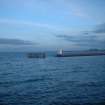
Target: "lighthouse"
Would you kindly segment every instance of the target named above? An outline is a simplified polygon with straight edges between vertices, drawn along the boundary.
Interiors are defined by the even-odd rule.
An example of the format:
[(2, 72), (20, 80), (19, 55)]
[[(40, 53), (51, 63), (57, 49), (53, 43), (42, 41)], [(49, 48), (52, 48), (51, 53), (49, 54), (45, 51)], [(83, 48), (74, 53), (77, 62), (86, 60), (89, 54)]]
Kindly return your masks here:
[(63, 54), (63, 50), (61, 48), (59, 51), (60, 56), (61, 55)]

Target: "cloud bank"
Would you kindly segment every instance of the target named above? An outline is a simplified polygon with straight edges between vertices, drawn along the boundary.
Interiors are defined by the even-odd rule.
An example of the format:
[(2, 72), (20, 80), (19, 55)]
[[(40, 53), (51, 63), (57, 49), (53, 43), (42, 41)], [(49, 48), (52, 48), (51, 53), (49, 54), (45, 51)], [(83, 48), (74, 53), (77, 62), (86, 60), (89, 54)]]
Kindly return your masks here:
[(105, 33), (105, 23), (98, 25), (96, 28), (93, 32), (96, 33), (100, 33), (98, 34)]
[(18, 46), (25, 45), (34, 45), (37, 44), (30, 41), (23, 40), (17, 39), (12, 39), (4, 38), (0, 38), (0, 45), (20, 45)]
[(69, 42), (73, 42), (82, 47), (87, 48), (87, 47), (90, 48), (105, 48), (104, 44), (105, 46), (105, 23), (102, 24), (94, 26), (96, 27), (94, 28), (90, 31), (80, 32), (75, 35), (73, 34), (64, 34), (54, 35), (59, 39), (64, 40)]

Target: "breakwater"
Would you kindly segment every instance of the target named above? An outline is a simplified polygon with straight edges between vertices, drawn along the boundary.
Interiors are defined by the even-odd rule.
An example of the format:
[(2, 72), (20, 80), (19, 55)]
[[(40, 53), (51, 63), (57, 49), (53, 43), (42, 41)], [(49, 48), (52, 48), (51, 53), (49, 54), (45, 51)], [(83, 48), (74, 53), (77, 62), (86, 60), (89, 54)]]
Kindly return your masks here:
[(60, 51), (60, 53), (56, 53), (58, 54), (55, 56), (60, 57), (67, 57), (80, 56), (92, 56), (105, 55), (105, 50), (100, 51), (102, 50), (95, 50), (97, 51), (91, 50), (87, 50), (85, 51)]

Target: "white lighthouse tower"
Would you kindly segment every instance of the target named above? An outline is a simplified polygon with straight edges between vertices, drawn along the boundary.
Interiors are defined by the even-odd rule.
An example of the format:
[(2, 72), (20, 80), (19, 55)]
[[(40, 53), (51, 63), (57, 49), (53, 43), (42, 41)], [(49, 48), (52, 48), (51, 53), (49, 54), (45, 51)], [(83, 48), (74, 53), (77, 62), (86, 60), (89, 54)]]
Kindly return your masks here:
[(59, 51), (60, 56), (61, 55), (63, 54), (63, 50), (61, 48)]

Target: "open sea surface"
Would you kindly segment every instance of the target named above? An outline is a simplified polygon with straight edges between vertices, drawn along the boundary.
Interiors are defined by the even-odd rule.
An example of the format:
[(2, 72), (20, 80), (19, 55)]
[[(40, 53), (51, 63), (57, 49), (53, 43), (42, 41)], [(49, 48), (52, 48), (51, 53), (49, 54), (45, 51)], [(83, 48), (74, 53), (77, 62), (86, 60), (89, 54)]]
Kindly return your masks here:
[(27, 57), (27, 53), (0, 53), (0, 105), (105, 105), (105, 56), (94, 56), (80, 57), (76, 57), (58, 58), (51, 55), (50, 55), (44, 59), (30, 59)]

